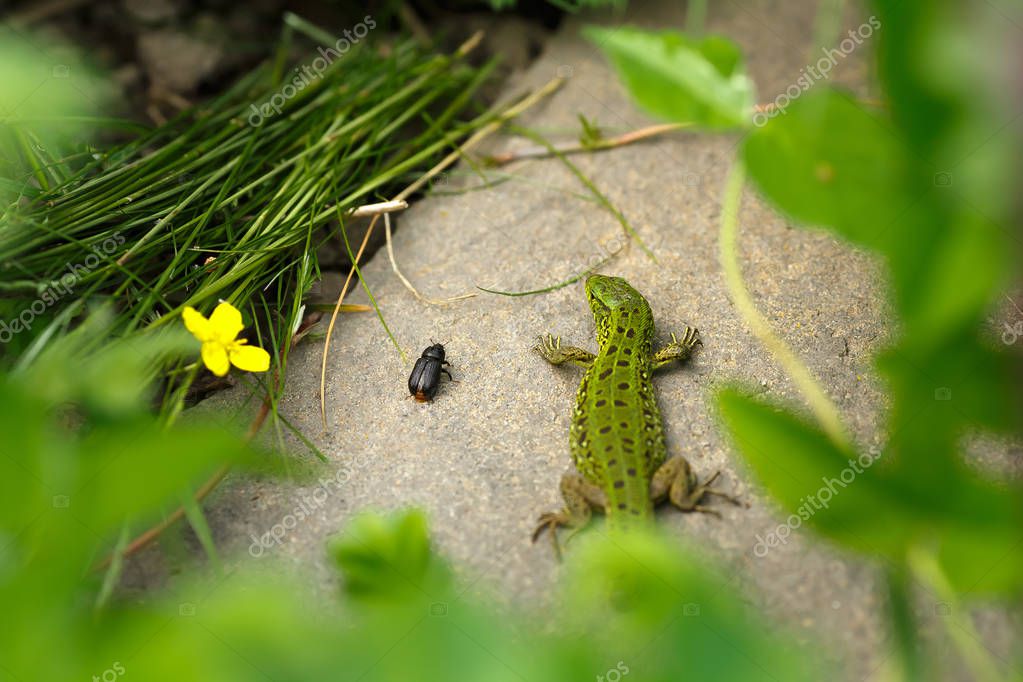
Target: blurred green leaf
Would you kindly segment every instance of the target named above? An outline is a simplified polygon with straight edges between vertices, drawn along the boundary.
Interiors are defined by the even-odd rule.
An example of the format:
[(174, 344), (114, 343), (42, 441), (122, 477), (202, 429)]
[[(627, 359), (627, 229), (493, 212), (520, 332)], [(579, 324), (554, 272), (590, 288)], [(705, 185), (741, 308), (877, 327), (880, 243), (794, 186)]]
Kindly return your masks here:
[(197, 345), (193, 337), (181, 327), (170, 327), (146, 333), (142, 336), (110, 340), (109, 335), (111, 316), (109, 308), (100, 308), (88, 315), (80, 325), (65, 335), (57, 336), (36, 359), (21, 371), (25, 384), (32, 387), (42, 398), (53, 403), (71, 401), (94, 417), (113, 417), (126, 414), (148, 413), (154, 387), (153, 383), (162, 364), (179, 357), (195, 354)]
[(961, 3), (956, 0), (932, 0), (928, 2), (874, 2), (876, 14), (883, 27), (878, 40), (878, 72), (885, 89), (887, 106), (909, 153), (927, 164), (928, 182), (936, 172), (946, 174), (944, 192), (1011, 229), (1013, 223), (1002, 220), (1018, 201), (1015, 191), (1022, 163), (1018, 149), (1023, 139), (1020, 127), (1011, 123), (1019, 113), (1018, 71), (1012, 67), (1018, 57), (1019, 27), (1023, 21), (1023, 4), (1007, 2)]
[(137, 424), (95, 430), (82, 439), (79, 456), (82, 461), (78, 492), (87, 508), (81, 511), (82, 517), (98, 534), (116, 530), (120, 521), (126, 518), (135, 518), (177, 506), (180, 492), (213, 472), (216, 465), (241, 461), (247, 450), (239, 434), (227, 431), (219, 426), (183, 425), (167, 430), (154, 420), (139, 420)]
[(222, 573), (223, 565), (216, 548), (212, 533), (205, 515), (196, 500), (192, 491), (187, 489), (180, 496), (182, 509), (190, 525), (203, 548), (207, 556), (217, 573)]
[[(877, 362), (879, 371), (887, 378), (896, 413), (893, 417), (893, 426), (900, 434), (903, 429), (916, 428), (928, 431), (935, 448), (940, 441), (953, 448), (967, 430), (982, 427), (1008, 435), (1014, 434), (1023, 410), (1023, 398), (1019, 390), (1023, 376), (1023, 365), (1019, 356), (996, 348), (965, 331), (959, 335), (942, 338), (939, 344), (932, 340), (918, 347), (906, 342), (879, 355)], [(922, 451), (910, 463), (916, 467), (934, 461), (932, 452)]]
[(952, 176), (910, 152), (889, 119), (880, 112), (871, 112), (846, 94), (821, 87), (800, 97), (748, 136), (742, 150), (754, 183), (782, 212), (803, 223), (830, 228), (848, 240), (875, 249), (889, 258), (899, 311), (926, 337), (976, 319), (979, 310), (989, 302), (993, 291), (1004, 282), (1009, 261), (1005, 234), (997, 225), (960, 198)]
[(629, 27), (621, 27), (612, 29), (589, 26), (582, 33), (602, 49), (614, 65), (626, 87), (639, 104), (655, 116), (678, 122), (691, 122), (711, 128), (725, 129), (748, 126), (754, 103), (753, 85), (746, 73), (739, 48), (727, 39), (716, 36), (695, 40), (677, 32), (655, 33)]
[[(721, 416), (734, 442), (765, 487), (787, 512), (797, 517), (788, 525), (799, 528), (803, 523), (849, 547), (901, 563), (910, 549), (917, 546), (935, 550), (950, 582), (959, 590), (975, 593), (1015, 594), (1023, 587), (1023, 493), (1019, 486), (1008, 487), (986, 480), (964, 467), (945, 464), (933, 473), (878, 463), (869, 455), (842, 450), (813, 425), (778, 407), (747, 397), (735, 389), (725, 389), (717, 395)], [(882, 459), (896, 456), (887, 450)]]
[(906, 236), (897, 219), (912, 208), (913, 198), (903, 190), (900, 144), (882, 118), (870, 113), (849, 96), (833, 90), (821, 88), (804, 94), (767, 121), (765, 125), (750, 132), (743, 146), (743, 154), (751, 177), (764, 194), (785, 213), (801, 222), (833, 228), (846, 238), (859, 244), (882, 250)]
[(428, 595), (447, 580), (444, 571), (432, 564), (426, 520), (422, 513), (414, 509), (406, 512), (387, 517), (374, 513), (363, 513), (352, 521), (344, 535), (334, 540), (330, 546), (330, 552), (336, 563), (346, 576), (345, 589), (350, 595), (361, 598), (381, 598), (385, 600), (407, 599), (410, 593), (414, 596)]
[(828, 536), (865, 551), (877, 554), (898, 554), (910, 532), (902, 497), (870, 468), (875, 465), (872, 457), (859, 458), (857, 453), (840, 449), (820, 430), (792, 414), (777, 407), (748, 398), (736, 389), (726, 389), (717, 394), (721, 417), (733, 441), (760, 480), (786, 511), (801, 517), (792, 523), (800, 525), (805, 522)]
[[(0, 71), (5, 86), (0, 93), (0, 124), (11, 125), (10, 121), (27, 122), (48, 122), (51, 126), (57, 117), (94, 113), (99, 109), (96, 99), (102, 91), (90, 92), (86, 97), (81, 90), (94, 77), (76, 53), (67, 46), (58, 44), (52, 34), (45, 37), (5, 27), (0, 33)], [(84, 127), (80, 125), (75, 129), (81, 133)]]
[(874, 2), (875, 10), (883, 27), (878, 40), (878, 71), (885, 90), (886, 104), (906, 157), (917, 162), (903, 182), (918, 198), (917, 215), (907, 216), (904, 238), (890, 253), (896, 298), (915, 346), (948, 330), (957, 335), (960, 326), (979, 324), (998, 292), (1019, 269), (1018, 179), (1023, 166), (1020, 150), (1023, 140), (1019, 126), (1011, 123), (1019, 114), (1017, 77), (1007, 66), (1018, 52), (1018, 26), (1023, 17), (1018, 3), (960, 3), (953, 0), (935, 0), (931, 2)]
[(108, 81), (102, 80), (73, 49), (58, 42), (53, 33), (43, 36), (6, 25), (0, 27), (0, 91), (0, 175), (5, 180), (0, 186), (0, 206), (61, 182), (68, 177), (62, 158), (67, 151), (80, 148), (93, 132), (96, 118), (113, 91)]

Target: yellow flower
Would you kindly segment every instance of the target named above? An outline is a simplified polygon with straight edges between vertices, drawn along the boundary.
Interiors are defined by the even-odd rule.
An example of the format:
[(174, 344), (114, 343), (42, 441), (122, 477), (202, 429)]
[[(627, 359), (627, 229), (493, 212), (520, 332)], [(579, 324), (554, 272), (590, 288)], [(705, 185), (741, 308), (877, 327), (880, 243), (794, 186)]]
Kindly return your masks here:
[(254, 346), (248, 346), (246, 340), (236, 338), (243, 328), (241, 313), (229, 303), (221, 302), (208, 319), (192, 307), (186, 306), (182, 313), (183, 322), (188, 330), (202, 343), (201, 354), (204, 363), (208, 369), (218, 376), (227, 375), (231, 364), (245, 371), (256, 372), (266, 371), (269, 367), (270, 356), (264, 349)]

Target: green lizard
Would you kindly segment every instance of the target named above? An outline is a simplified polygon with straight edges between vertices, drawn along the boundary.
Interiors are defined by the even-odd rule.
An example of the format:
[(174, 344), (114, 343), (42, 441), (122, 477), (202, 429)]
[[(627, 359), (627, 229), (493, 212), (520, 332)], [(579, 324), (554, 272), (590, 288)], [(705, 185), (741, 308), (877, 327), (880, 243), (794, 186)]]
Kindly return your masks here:
[(654, 319), (646, 299), (622, 278), (591, 274), (584, 286), (595, 321), (599, 351), (596, 355), (579, 348), (561, 345), (560, 337), (542, 336), (534, 350), (554, 366), (568, 362), (587, 369), (579, 387), (570, 433), (571, 452), (577, 472), (564, 475), (560, 487), (565, 506), (561, 511), (542, 514), (532, 541), (549, 529), (556, 552), (560, 554), (555, 530), (562, 525), (579, 530), (589, 522), (593, 508), (605, 512), (612, 532), (647, 522), (652, 518), (654, 505), (668, 499), (679, 510), (721, 514), (700, 504), (705, 495), (716, 495), (738, 505), (736, 498), (710, 488), (718, 473), (701, 485), (684, 456), (668, 459), (663, 427), (652, 384), (652, 371), (678, 361), (685, 361), (701, 343), (697, 329), (687, 327), (680, 340), (672, 333), (672, 342), (657, 352), (653, 352)]

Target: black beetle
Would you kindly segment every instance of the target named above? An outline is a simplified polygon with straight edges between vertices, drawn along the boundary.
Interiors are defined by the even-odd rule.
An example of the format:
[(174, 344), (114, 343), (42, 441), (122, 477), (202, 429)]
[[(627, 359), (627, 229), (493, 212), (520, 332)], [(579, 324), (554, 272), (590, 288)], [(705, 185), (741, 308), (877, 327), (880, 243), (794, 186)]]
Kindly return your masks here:
[(435, 344), (426, 348), (416, 361), (408, 381), (408, 388), (411, 395), (419, 402), (425, 402), (432, 401), (438, 389), (442, 373), (452, 379), (450, 372), (442, 366), (451, 364), (445, 358), (445, 350), (442, 344)]

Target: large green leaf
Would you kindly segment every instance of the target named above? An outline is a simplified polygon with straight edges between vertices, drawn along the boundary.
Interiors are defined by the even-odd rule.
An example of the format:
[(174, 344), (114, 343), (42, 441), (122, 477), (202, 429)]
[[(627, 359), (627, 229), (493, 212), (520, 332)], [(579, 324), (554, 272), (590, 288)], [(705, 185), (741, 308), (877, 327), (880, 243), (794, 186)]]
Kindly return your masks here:
[(802, 96), (750, 134), (742, 147), (749, 174), (760, 190), (785, 214), (802, 223), (830, 228), (846, 239), (881, 252), (890, 260), (895, 302), (900, 314), (923, 339), (976, 320), (999, 285), (1003, 285), (1010, 260), (1005, 231), (962, 198), (954, 177), (930, 166), (926, 159), (910, 152), (886, 115), (863, 107), (848, 95), (822, 87)]
[(951, 584), (959, 591), (977, 593), (1013, 593), (1023, 587), (1023, 495), (1019, 489), (995, 484), (963, 468), (945, 467), (942, 481), (932, 473), (924, 485), (917, 485), (915, 471), (871, 462), (871, 457), (837, 447), (820, 429), (784, 410), (748, 397), (736, 389), (725, 389), (717, 395), (721, 415), (732, 439), (761, 482), (791, 516), (787, 525), (797, 528), (804, 524), (848, 547), (902, 563), (908, 550), (916, 546), (935, 552)]
[(742, 149), (750, 176), (762, 192), (784, 213), (804, 223), (834, 228), (844, 237), (860, 244), (882, 249), (892, 241), (909, 236), (905, 234), (906, 224), (899, 219), (914, 207), (913, 198), (902, 189), (902, 149), (882, 118), (870, 113), (848, 96), (837, 91), (822, 89), (804, 95), (749, 134)]
[(584, 35), (599, 46), (612, 61), (629, 91), (640, 105), (656, 116), (673, 121), (694, 123), (711, 128), (735, 128), (749, 125), (754, 103), (753, 85), (745, 71), (741, 53), (736, 45), (725, 38), (714, 36), (694, 40), (681, 33), (668, 31), (656, 33), (629, 27), (610, 29), (590, 26), (584, 29)]

